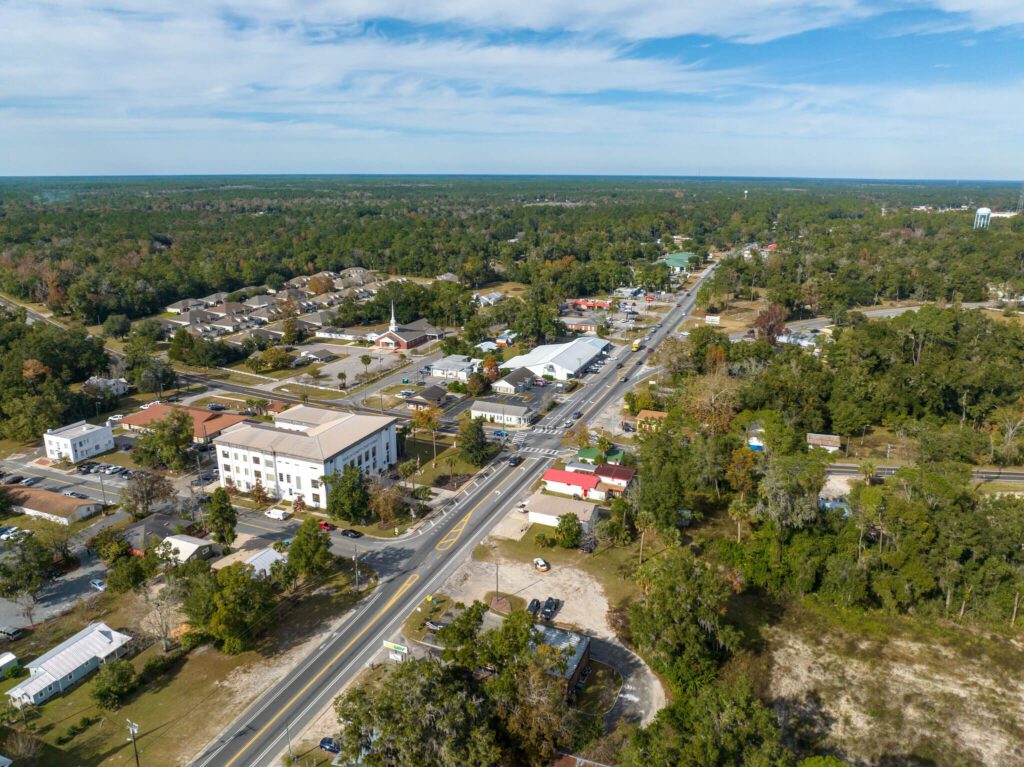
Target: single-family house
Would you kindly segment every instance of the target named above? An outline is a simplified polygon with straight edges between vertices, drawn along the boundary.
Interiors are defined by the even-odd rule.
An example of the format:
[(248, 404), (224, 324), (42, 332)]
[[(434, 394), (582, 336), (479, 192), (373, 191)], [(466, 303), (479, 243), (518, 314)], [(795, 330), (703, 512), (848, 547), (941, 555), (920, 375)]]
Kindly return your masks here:
[(496, 393), (506, 395), (517, 394), (530, 388), (533, 381), (533, 373), (527, 368), (520, 368), (512, 371), (500, 379), (491, 384), (491, 389)]
[(603, 462), (603, 455), (601, 450), (596, 447), (586, 447), (578, 449), (576, 456), (576, 460), (580, 462), (590, 464), (595, 466)]
[(471, 418), (482, 418), (489, 423), (518, 427), (527, 426), (536, 418), (536, 413), (528, 406), (519, 401), (509, 401), (494, 399), (476, 399), (471, 408)]
[(841, 438), (837, 435), (809, 433), (806, 436), (808, 447), (812, 449), (819, 448), (823, 449), (830, 453), (837, 452), (841, 447)]
[(576, 516), (580, 521), (585, 535), (593, 532), (598, 513), (598, 508), (595, 504), (585, 501), (568, 498), (563, 498), (536, 492), (527, 501), (527, 511), (528, 521), (532, 524), (538, 524), (557, 528), (559, 518), (570, 514)]
[(668, 416), (667, 412), (661, 411), (643, 409), (639, 411), (636, 417), (638, 428), (643, 431), (655, 431), (660, 430), (663, 421)]
[(430, 375), (434, 377), (451, 380), (468, 381), (471, 375), (478, 370), (481, 360), (462, 355), (449, 355), (434, 362), (430, 365)]
[(244, 301), (245, 304), (253, 309), (272, 308), (276, 306), (276, 302), (274, 296), (264, 294), (250, 297)]
[(43, 437), (47, 457), (54, 461), (66, 460), (72, 463), (76, 463), (91, 457), (113, 450), (115, 446), (111, 426), (91, 424), (82, 420), (59, 428), (47, 430)]
[(83, 383), (83, 391), (88, 392), (97, 392), (103, 394), (111, 394), (115, 396), (122, 396), (128, 392), (132, 385), (123, 377), (115, 379), (96, 376), (92, 376)]
[(7, 694), (14, 706), (37, 705), (75, 685), (102, 665), (129, 653), (132, 638), (126, 634), (113, 630), (104, 623), (98, 622), (90, 625), (28, 664), (29, 678), (8, 690)]
[(596, 467), (595, 473), (602, 483), (610, 488), (609, 492), (615, 491), (621, 494), (626, 491), (632, 482), (636, 473), (635, 469), (628, 467), (609, 464), (602, 464)]
[(180, 300), (165, 307), (165, 311), (172, 314), (179, 315), (186, 312), (197, 309), (203, 309), (206, 305), (204, 301), (199, 299), (193, 299), (189, 298)]
[(571, 472), (581, 472), (589, 474), (595, 474), (597, 468), (595, 464), (573, 459), (569, 459), (564, 466), (565, 470)]
[(568, 331), (577, 333), (592, 334), (596, 334), (600, 326), (600, 322), (596, 318), (583, 316), (566, 316), (561, 318), (561, 321)]
[(194, 523), (184, 519), (160, 513), (154, 513), (141, 520), (126, 527), (122, 532), (122, 536), (130, 547), (130, 554), (137, 556), (143, 556), (148, 548), (159, 545), (163, 540), (173, 535), (190, 532)]
[(251, 309), (248, 305), (238, 302), (224, 302), (209, 306), (206, 311), (216, 316), (221, 317), (248, 313)]
[(479, 306), (484, 307), (492, 306), (503, 300), (505, 296), (500, 292), (494, 291), (483, 294), (478, 293), (473, 296)]
[(510, 330), (506, 330), (499, 334), (495, 339), (495, 343), (501, 348), (505, 348), (513, 344), (518, 337), (517, 333)]
[(213, 543), (187, 534), (176, 534), (168, 536), (161, 542), (160, 547), (165, 553), (179, 563), (184, 563), (196, 559), (206, 559), (213, 555)]
[(486, 340), (474, 345), (474, 348), (486, 354), (489, 354), (498, 351), (500, 348), (494, 341)]
[(89, 518), (99, 513), (103, 506), (101, 502), (90, 498), (80, 499), (41, 488), (13, 486), (6, 491), (13, 511), (31, 516), (45, 519), (68, 527), (74, 522)]
[(337, 354), (332, 350), (325, 348), (316, 348), (312, 349), (305, 349), (300, 352), (299, 359), (306, 362), (323, 363), (337, 359)]
[[(4, 652), (0, 657), (0, 675), (5, 674), (10, 670), (20, 666), (17, 656), (12, 652)], [(2, 767), (2, 762), (0, 762), (0, 767)]]
[(172, 324), (180, 326), (200, 325), (212, 322), (219, 317), (204, 308), (194, 308), (180, 313), (166, 320)]
[(432, 407), (442, 408), (448, 396), (448, 392), (444, 387), (435, 385), (425, 387), (415, 394), (406, 399), (407, 406), (410, 410), (417, 411)]
[(578, 472), (571, 472), (555, 469), (547, 469), (542, 477), (547, 491), (573, 497), (586, 498), (594, 500), (604, 500), (606, 494), (599, 489), (600, 479), (595, 475)]
[(584, 671), (589, 666), (591, 641), (589, 636), (548, 625), (539, 623), (534, 626), (535, 635), (540, 643), (559, 651), (566, 660), (564, 671), (561, 667), (557, 667), (548, 672), (562, 677), (564, 681), (564, 691), (567, 696), (573, 693)]
[(451, 272), (446, 272), (436, 277), (437, 280), (444, 281), (454, 282), (456, 283), (460, 282), (460, 278), (455, 274)]
[(245, 564), (252, 567), (254, 577), (270, 577), (274, 563), (281, 561), (286, 561), (287, 557), (276, 550), (272, 547), (267, 547), (257, 552), (245, 560)]
[(211, 307), (224, 302), (228, 300), (229, 293), (225, 292), (216, 292), (200, 299), (203, 304)]

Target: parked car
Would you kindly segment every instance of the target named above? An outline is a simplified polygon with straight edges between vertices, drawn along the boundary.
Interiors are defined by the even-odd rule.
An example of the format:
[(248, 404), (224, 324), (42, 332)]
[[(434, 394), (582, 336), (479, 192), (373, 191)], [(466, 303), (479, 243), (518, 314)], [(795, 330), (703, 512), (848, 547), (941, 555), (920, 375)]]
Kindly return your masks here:
[(26, 477), (19, 483), (21, 486), (30, 487), (37, 485), (40, 481), (40, 479), (36, 477)]
[(528, 503), (525, 499), (517, 503), (516, 508), (518, 512), (525, 513), (528, 511)]
[(20, 531), (20, 529), (15, 526), (10, 527), (5, 529), (0, 535), (0, 541), (9, 541), (17, 537)]
[(523, 458), (519, 455), (511, 455), (508, 460), (508, 464), (512, 466), (518, 466), (523, 462)]
[(319, 745), (320, 749), (328, 753), (337, 754), (341, 752), (340, 745), (335, 740), (329, 737), (321, 738)]
[(18, 484), (25, 479), (22, 475), (13, 474), (4, 477), (3, 484), (7, 485), (11, 485)]
[(7, 626), (0, 626), (0, 639), (11, 641), (19, 639), (23, 636), (23, 632), (20, 628)]
[(121, 421), (125, 417), (124, 414), (115, 414), (108, 416), (107, 420), (115, 422)]
[(540, 609), (540, 603), (538, 599), (534, 598), (535, 599), (531, 599), (527, 607), (527, 611), (533, 616), (535, 617)]
[(353, 529), (344, 529), (340, 532), (342, 536), (353, 539), (357, 539), (363, 537), (362, 533)]
[(325, 520), (321, 520), (319, 524), (320, 530), (330, 532), (337, 529), (336, 525), (333, 524)]
[(100, 592), (104, 592), (107, 588), (105, 581), (98, 579), (94, 579), (89, 582), (90, 587), (95, 590)]
[(509, 436), (509, 432), (503, 429), (495, 432), (494, 436), (498, 438), (505, 438)]
[(559, 606), (559, 601), (549, 596), (545, 601), (539, 615), (543, 620), (548, 621), (552, 619), (557, 611)]
[(533, 558), (533, 565), (534, 569), (540, 572), (546, 572), (550, 570), (550, 565), (547, 561), (542, 558)]
[(265, 511), (265, 516), (271, 519), (282, 521), (287, 519), (291, 516), (291, 512), (285, 509), (272, 509)]
[(82, 493), (72, 490), (66, 490), (62, 493), (65, 496), (78, 499), (86, 499), (89, 497)]

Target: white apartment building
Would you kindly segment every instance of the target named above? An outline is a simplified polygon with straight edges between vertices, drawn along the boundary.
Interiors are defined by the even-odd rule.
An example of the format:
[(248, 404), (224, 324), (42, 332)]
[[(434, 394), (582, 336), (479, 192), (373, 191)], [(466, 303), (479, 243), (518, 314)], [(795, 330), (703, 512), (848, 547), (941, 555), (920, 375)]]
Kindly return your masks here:
[(47, 457), (55, 461), (64, 459), (75, 463), (114, 449), (115, 446), (111, 427), (104, 425), (94, 425), (82, 420), (60, 428), (48, 430), (44, 436), (44, 441)]
[(271, 497), (293, 501), (300, 496), (308, 506), (322, 508), (326, 507), (326, 491), (321, 478), (343, 471), (346, 465), (356, 465), (368, 476), (386, 472), (397, 461), (396, 418), (339, 412), (303, 405), (275, 415), (273, 424), (250, 422), (240, 423), (225, 430), (214, 440), (222, 487), (230, 484), (247, 493), (259, 481)]

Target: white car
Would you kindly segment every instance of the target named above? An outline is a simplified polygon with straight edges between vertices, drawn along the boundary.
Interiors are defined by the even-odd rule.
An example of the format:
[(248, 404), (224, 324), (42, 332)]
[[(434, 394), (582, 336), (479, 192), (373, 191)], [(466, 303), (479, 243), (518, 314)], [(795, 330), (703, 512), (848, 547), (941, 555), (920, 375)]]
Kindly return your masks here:
[(125, 417), (124, 414), (114, 414), (110, 416), (109, 416), (107, 420), (110, 421), (120, 421)]
[(516, 506), (516, 510), (521, 513), (526, 513), (528, 510), (528, 505), (527, 501), (523, 500), (523, 501), (518, 502)]

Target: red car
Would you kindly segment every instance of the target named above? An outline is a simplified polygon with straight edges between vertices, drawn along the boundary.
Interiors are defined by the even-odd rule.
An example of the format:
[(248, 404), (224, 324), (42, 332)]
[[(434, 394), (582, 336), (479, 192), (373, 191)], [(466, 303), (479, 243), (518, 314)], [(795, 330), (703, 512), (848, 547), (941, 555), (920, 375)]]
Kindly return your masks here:
[(335, 525), (325, 520), (321, 520), (319, 524), (321, 530), (330, 532), (337, 529)]

